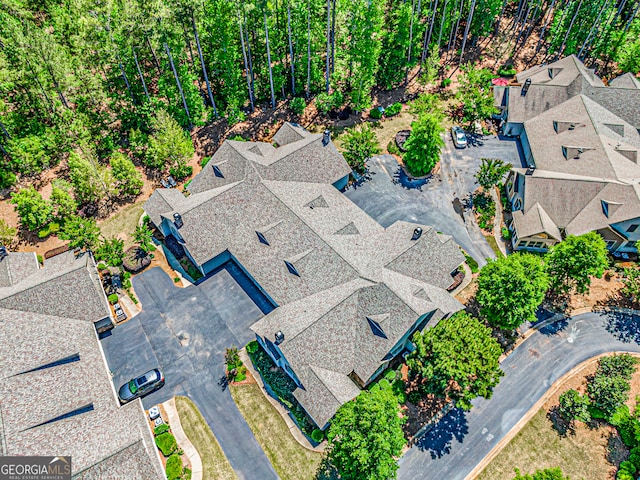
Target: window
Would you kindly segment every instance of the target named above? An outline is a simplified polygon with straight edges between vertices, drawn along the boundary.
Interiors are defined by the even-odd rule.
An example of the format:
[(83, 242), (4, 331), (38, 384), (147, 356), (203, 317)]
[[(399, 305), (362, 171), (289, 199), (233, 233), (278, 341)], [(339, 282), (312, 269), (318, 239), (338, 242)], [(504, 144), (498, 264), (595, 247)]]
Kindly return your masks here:
[(517, 198), (514, 203), (514, 208), (515, 210), (519, 210), (522, 209), (522, 200), (521, 198)]
[(632, 233), (636, 231), (639, 226), (638, 224), (632, 224), (627, 228), (627, 232), (630, 233)]
[(605, 242), (607, 246), (608, 249), (610, 249), (614, 248), (617, 242), (614, 240), (605, 240)]

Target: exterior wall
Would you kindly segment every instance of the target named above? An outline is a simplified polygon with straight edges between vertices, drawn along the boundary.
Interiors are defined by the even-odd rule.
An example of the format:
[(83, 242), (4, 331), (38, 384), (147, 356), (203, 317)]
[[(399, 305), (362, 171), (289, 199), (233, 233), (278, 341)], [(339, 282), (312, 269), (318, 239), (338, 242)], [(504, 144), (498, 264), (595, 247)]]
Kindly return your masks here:
[(524, 200), (525, 176), (512, 172), (509, 176), (507, 180), (507, 194), (512, 206), (513, 211), (519, 210), (523, 210), (524, 204)]
[(520, 136), (520, 141), (524, 156), (527, 166), (535, 165), (535, 162), (533, 158), (530, 145), (527, 134), (524, 128)]
[[(618, 233), (627, 240), (619, 246), (618, 250), (624, 252), (637, 252), (636, 242), (640, 241), (640, 217), (617, 223), (610, 226), (614, 231)], [(634, 242), (633, 246), (630, 242)], [(630, 229), (635, 231), (629, 231)]]
[(507, 136), (515, 137), (520, 136), (523, 130), (523, 123), (518, 123), (508, 122), (504, 124), (503, 129), (503, 133), (506, 137)]
[(517, 233), (514, 233), (512, 240), (512, 246), (514, 250), (519, 250), (541, 252), (545, 252), (553, 245), (558, 243), (555, 239), (549, 238), (545, 238), (534, 236), (519, 238), (517, 237)]
[[(264, 349), (275, 364), (282, 368), (285, 373), (300, 387), (302, 388), (302, 384), (290, 366), (284, 355), (277, 345), (276, 345), (268, 339), (264, 339), (256, 334), (256, 338), (258, 342)], [(279, 357), (277, 359), (273, 352), (272, 349), (278, 352)]]
[(183, 238), (173, 222), (166, 219), (163, 219), (161, 223), (160, 229), (165, 237), (169, 235), (173, 235), (183, 247), (187, 256), (195, 266), (196, 266), (200, 269), (202, 274), (202, 269), (200, 265), (196, 262), (188, 250)]
[(620, 247), (624, 247), (628, 241), (619, 234), (610, 228), (605, 228), (597, 231), (597, 233), (601, 235), (607, 244), (607, 248), (612, 252), (617, 251)]
[(345, 176), (339, 180), (333, 183), (333, 185), (336, 189), (341, 190), (347, 186), (349, 178), (349, 175), (347, 175)]

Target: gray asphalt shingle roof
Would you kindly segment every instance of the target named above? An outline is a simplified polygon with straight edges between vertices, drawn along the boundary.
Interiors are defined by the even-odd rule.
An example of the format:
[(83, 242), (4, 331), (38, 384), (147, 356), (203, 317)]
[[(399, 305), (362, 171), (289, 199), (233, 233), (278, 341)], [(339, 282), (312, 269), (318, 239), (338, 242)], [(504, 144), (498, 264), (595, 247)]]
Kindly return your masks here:
[[(352, 372), (366, 382), (382, 364), (384, 358), (423, 314), (433, 313), (433, 321), (463, 307), (444, 290), (453, 283), (451, 274), (465, 259), (451, 237), (439, 234), (431, 227), (400, 221), (385, 229), (331, 185), (350, 172), (349, 167), (331, 142), (323, 146), (323, 135), (300, 134), (299, 128), (285, 124), (274, 138), (281, 146), (275, 148), (268, 144), (245, 142), (226, 142), (189, 186), (192, 195), (187, 198), (175, 196), (167, 201), (162, 190), (155, 192), (145, 207), (152, 219), (172, 218), (173, 212), (181, 213), (183, 224), (179, 232), (193, 258), (201, 264), (228, 250), (280, 306), (251, 327), (260, 336), (273, 342), (276, 331), (284, 331), (285, 339), (279, 346), (304, 387), (294, 393), (319, 426), (323, 426), (341, 404), (357, 395), (359, 389), (349, 377)], [(367, 315), (379, 318), (387, 339), (373, 334)], [(411, 240), (417, 226), (424, 231), (418, 240)], [(218, 176), (210, 165), (219, 165)], [(296, 270), (293, 274), (285, 261)]]
[[(0, 365), (0, 409), (2, 413), (2, 442), (8, 455), (72, 455), (73, 475), (80, 473), (80, 478), (124, 478), (163, 479), (163, 470), (156, 453), (152, 436), (139, 402), (133, 402), (121, 407), (116, 398), (93, 323), (109, 311), (103, 294), (96, 289), (97, 273), (88, 253), (77, 258), (70, 252), (45, 262), (45, 266), (9, 288), (0, 288), (3, 299), (0, 306), (0, 350), (2, 354)], [(5, 306), (8, 300), (15, 303)]]

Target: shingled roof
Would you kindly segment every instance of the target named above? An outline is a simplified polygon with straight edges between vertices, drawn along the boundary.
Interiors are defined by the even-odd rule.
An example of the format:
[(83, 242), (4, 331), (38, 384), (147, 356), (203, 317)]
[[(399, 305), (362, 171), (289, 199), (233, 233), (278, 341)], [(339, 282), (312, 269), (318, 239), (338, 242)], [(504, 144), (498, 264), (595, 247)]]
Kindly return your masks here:
[[(121, 407), (116, 397), (93, 323), (109, 312), (104, 294), (100, 291), (95, 266), (89, 253), (75, 257), (70, 251), (46, 261), (43, 269), (10, 269), (13, 285), (0, 288), (0, 324), (2, 331), (0, 346), (3, 357), (0, 367), (0, 455), (71, 455), (74, 478), (119, 478), (164, 479), (162, 466), (157, 455), (152, 436), (139, 401)], [(8, 261), (12, 267), (24, 255), (11, 253), (2, 262)]]
[[(259, 336), (272, 341), (279, 330), (286, 338), (279, 345), (304, 388), (296, 390), (295, 395), (319, 426), (324, 426), (341, 404), (357, 395), (359, 389), (350, 375), (367, 382), (382, 364), (389, 352), (425, 313), (434, 324), (444, 315), (458, 310), (462, 307), (445, 289), (453, 283), (451, 274), (465, 259), (451, 237), (438, 234), (432, 227), (399, 221), (385, 229), (331, 185), (351, 171), (332, 143), (323, 142), (324, 136), (311, 134), (294, 125), (285, 124), (274, 137), (279, 147), (264, 143), (226, 141), (188, 188), (193, 194), (187, 198), (161, 190), (155, 192), (144, 208), (157, 225), (164, 218), (171, 220), (173, 213), (180, 213), (183, 223), (179, 231), (192, 257), (201, 264), (226, 251), (233, 255), (274, 300), (280, 306), (251, 327)], [(413, 236), (417, 227), (423, 230), (418, 239)]]
[[(616, 92), (640, 92), (624, 87), (630, 80), (624, 79), (618, 81), (619, 88), (603, 87), (574, 57), (543, 67), (537, 67), (518, 76), (519, 81), (530, 77), (534, 80), (526, 96), (515, 101), (519, 106), (533, 91), (536, 107), (543, 110), (524, 121), (524, 128), (531, 151), (531, 161), (536, 170), (527, 176), (524, 169), (515, 169), (525, 180), (523, 211), (514, 213), (514, 220), (519, 238), (545, 232), (559, 240), (560, 229), (564, 229), (566, 233), (578, 235), (640, 216), (640, 197), (638, 193), (640, 181), (640, 135), (635, 125), (608, 108), (600, 101), (605, 95), (615, 96)], [(556, 104), (558, 89), (563, 89), (564, 95), (577, 84), (581, 85), (581, 91)], [(563, 73), (552, 79), (542, 74), (546, 71), (563, 65)], [(630, 107), (638, 111), (639, 102)], [(513, 114), (509, 111), (510, 122)]]

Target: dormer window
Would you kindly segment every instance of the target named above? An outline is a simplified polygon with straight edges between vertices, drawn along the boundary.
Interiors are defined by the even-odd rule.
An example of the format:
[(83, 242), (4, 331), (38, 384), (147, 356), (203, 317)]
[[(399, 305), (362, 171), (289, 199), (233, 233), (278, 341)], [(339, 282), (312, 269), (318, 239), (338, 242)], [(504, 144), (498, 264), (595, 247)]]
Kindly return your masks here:
[(220, 178), (224, 178), (224, 176), (219, 167), (220, 166), (214, 165), (213, 166), (213, 170), (216, 177)]

